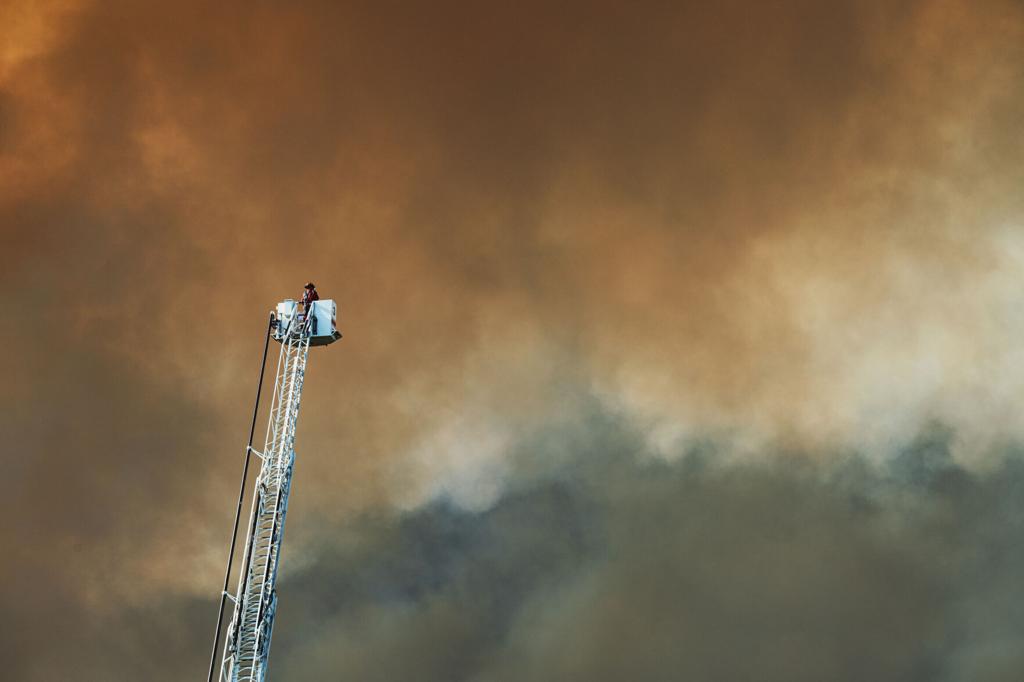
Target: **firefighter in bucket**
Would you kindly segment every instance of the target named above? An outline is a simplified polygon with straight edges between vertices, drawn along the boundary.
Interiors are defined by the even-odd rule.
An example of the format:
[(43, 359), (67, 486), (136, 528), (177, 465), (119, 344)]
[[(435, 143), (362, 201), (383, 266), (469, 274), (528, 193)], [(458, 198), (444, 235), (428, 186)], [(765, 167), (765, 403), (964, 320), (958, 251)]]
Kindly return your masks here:
[[(305, 285), (303, 294), (301, 298), (301, 302), (303, 307), (304, 320), (308, 320), (312, 310), (313, 302), (319, 300), (319, 295), (315, 288), (315, 284), (308, 281)], [(317, 334), (317, 320), (315, 315), (312, 320), (312, 325), (311, 330), (313, 334)]]

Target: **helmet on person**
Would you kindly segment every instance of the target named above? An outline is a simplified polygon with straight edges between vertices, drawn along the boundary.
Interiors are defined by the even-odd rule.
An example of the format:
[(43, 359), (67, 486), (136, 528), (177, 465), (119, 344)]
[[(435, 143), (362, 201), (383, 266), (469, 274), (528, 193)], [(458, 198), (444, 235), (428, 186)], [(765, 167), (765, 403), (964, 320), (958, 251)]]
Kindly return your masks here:
[(315, 287), (314, 283), (310, 282), (307, 282), (304, 287), (306, 289), (314, 289)]

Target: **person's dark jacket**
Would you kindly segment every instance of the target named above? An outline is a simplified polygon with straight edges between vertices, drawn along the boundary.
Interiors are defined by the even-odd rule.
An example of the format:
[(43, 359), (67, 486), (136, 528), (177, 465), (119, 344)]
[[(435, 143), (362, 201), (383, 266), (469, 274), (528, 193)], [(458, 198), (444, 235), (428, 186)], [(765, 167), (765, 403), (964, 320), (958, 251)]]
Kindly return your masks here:
[(313, 301), (317, 301), (320, 297), (316, 289), (305, 289), (302, 298), (302, 302), (304, 309), (308, 311)]

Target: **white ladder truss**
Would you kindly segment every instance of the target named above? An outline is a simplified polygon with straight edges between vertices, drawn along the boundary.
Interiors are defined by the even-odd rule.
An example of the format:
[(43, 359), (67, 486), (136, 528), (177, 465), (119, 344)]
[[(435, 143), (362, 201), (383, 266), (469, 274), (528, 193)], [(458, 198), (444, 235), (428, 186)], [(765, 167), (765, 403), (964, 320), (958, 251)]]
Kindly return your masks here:
[(294, 441), (310, 341), (307, 326), (299, 322), (302, 327), (299, 331), (285, 330), (282, 336), (275, 385), (264, 448), (261, 452), (255, 452), (262, 460), (260, 473), (256, 481), (244, 555), (236, 594), (231, 598), (234, 603), (234, 611), (225, 640), (219, 678), (220, 682), (264, 682), (276, 606), (275, 583), (279, 564), (295, 454)]

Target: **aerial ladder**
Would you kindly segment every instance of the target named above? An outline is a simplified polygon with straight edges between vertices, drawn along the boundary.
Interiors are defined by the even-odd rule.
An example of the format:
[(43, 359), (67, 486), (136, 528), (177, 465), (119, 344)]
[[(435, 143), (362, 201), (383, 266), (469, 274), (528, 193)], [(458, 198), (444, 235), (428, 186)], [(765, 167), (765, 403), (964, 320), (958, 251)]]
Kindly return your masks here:
[[(279, 566), (295, 456), (294, 444), (309, 347), (331, 344), (342, 336), (336, 329), (336, 304), (331, 300), (315, 300), (307, 311), (295, 300), (285, 300), (271, 313), (244, 466), (211, 658), (208, 682), (234, 682), (261, 682), (265, 679), (277, 602), (275, 586)], [(280, 343), (276, 376), (263, 449), (259, 451), (252, 447), (270, 338)], [(233, 594), (228, 591), (249, 467), (253, 455), (260, 461), (260, 470), (252, 490), (252, 503), (237, 587)], [(234, 607), (221, 650), (219, 669), (217, 659), (225, 605), (229, 600)]]

